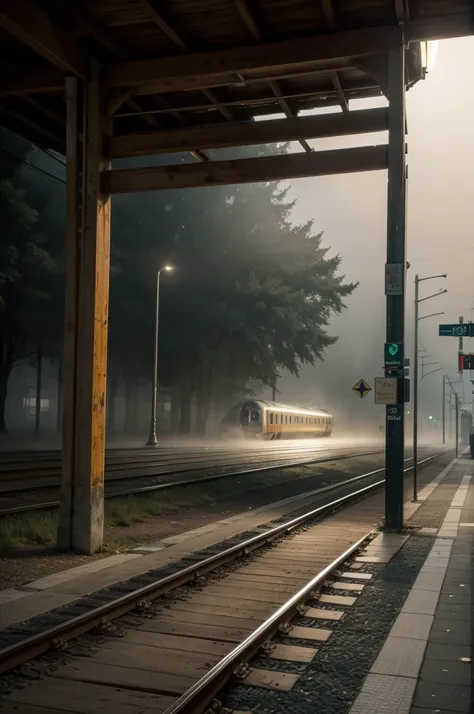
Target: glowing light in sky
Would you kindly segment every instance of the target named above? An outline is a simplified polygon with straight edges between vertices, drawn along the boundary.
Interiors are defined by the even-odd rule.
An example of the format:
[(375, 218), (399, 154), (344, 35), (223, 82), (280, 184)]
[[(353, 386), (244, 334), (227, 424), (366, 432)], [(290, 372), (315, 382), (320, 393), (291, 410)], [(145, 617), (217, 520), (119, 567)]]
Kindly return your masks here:
[(438, 41), (427, 42), (427, 71), (430, 72), (434, 69), (439, 43)]

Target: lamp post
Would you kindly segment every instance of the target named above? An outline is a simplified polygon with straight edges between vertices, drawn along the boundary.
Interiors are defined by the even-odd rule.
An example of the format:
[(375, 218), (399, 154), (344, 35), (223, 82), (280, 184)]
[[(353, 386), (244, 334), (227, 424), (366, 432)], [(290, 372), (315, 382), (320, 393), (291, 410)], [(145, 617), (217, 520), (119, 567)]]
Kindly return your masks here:
[(169, 272), (175, 269), (171, 266), (167, 265), (157, 271), (156, 286), (155, 326), (154, 355), (152, 385), (152, 398), (151, 409), (150, 428), (148, 440), (146, 445), (156, 447), (158, 445), (156, 424), (158, 380), (158, 348), (159, 326), (159, 303), (160, 281), (160, 276), (163, 271)]
[[(452, 396), (455, 395), (455, 404), (457, 404), (458, 396), (453, 386), (455, 384), (462, 384), (463, 382), (462, 378), (458, 380), (453, 381), (446, 375), (443, 381), (443, 408), (444, 406), (443, 415), (445, 412), (445, 391), (445, 382), (446, 380), (451, 390), (449, 393), (449, 420), (450, 432), (449, 436), (451, 442), (452, 436)], [(458, 448), (456, 444), (456, 449)]]
[(447, 290), (440, 290), (440, 292), (428, 296), (424, 298), (419, 299), (419, 283), (423, 281), (440, 278), (446, 278), (447, 274), (428, 276), (421, 279), (418, 274), (415, 277), (415, 322), (414, 329), (415, 333), (414, 338), (414, 391), (413, 414), (413, 500), (417, 501), (417, 457), (418, 435), (418, 344), (419, 322), (423, 317), (419, 319), (419, 304), (425, 301), (447, 292)]

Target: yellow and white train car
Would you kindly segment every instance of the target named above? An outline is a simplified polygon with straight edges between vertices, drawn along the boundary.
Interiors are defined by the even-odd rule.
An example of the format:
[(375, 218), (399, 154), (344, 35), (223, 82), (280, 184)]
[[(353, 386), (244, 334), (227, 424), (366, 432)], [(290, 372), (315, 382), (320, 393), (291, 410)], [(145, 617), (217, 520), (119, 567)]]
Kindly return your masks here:
[(261, 400), (243, 402), (233, 407), (223, 419), (221, 432), (223, 436), (271, 440), (275, 439), (327, 437), (331, 435), (333, 428), (333, 416), (325, 410), (313, 409), (289, 406)]

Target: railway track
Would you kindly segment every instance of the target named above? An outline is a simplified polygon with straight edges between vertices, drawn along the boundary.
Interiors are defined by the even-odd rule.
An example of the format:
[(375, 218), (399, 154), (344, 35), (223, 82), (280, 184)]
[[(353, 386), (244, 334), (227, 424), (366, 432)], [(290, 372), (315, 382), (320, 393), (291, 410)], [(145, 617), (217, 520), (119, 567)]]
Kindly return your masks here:
[[(195, 452), (184, 465), (178, 461), (168, 465), (158, 462), (153, 466), (147, 468), (147, 474), (138, 468), (133, 471), (123, 471), (117, 477), (110, 469), (106, 471), (106, 489), (105, 498), (115, 498), (141, 494), (198, 484), (204, 482), (249, 475), (278, 468), (286, 468), (372, 455), (383, 452), (381, 448), (322, 448), (319, 444), (278, 449), (274, 448), (242, 453), (234, 451), (223, 460), (219, 454), (212, 454), (214, 460), (209, 461), (208, 454), (198, 456)], [(46, 483), (37, 482), (42, 476), (33, 470), (28, 477), (17, 477), (8, 481), (4, 474), (0, 476), (0, 516), (4, 516), (38, 510), (54, 508), (58, 506), (59, 477), (54, 481)], [(214, 459), (221, 459), (217, 467)], [(133, 481), (134, 487), (128, 486)]]
[[(59, 666), (54, 676), (42, 682), (43, 694), (26, 689), (34, 697), (58, 696), (58, 690), (66, 683), (70, 698), (79, 685), (103, 699), (111, 686), (154, 693), (153, 707), (170, 714), (198, 714), (206, 711), (212, 699), (240, 663), (247, 662), (262, 645), (309, 600), (313, 601), (305, 615), (315, 621), (311, 625), (301, 627), (291, 621), (285, 631), (288, 636), (309, 640), (306, 644), (310, 646), (331, 636), (325, 623), (338, 619), (332, 606), (344, 596), (351, 597), (363, 587), (354, 585), (351, 575), (332, 585), (339, 594), (321, 594), (330, 577), (366, 540), (383, 511), (383, 478), (355, 490), (354, 484), (370, 477), (378, 477), (382, 469), (349, 480), (352, 491), (323, 505), (250, 534), (242, 534), (235, 543), (224, 542), (182, 561), (92, 594), (54, 612), (0, 631), (0, 674), (4, 674), (50, 650), (61, 653), (69, 642), (99, 627), (104, 640), (96, 653)], [(268, 673), (254, 673), (251, 668), (244, 672), (246, 681), (265, 683)], [(16, 711), (23, 695), (12, 685)], [(281, 648), (270, 647), (270, 656), (281, 658)], [(436, 455), (419, 461), (420, 465), (428, 464)], [(118, 620), (119, 628), (110, 628), (108, 624)], [(409, 476), (411, 466), (404, 471)]]

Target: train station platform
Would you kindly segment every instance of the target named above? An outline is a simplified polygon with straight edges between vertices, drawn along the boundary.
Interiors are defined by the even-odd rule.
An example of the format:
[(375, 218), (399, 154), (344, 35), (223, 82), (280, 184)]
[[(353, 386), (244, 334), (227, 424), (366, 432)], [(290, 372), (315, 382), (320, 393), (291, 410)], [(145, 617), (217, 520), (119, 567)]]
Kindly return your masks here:
[[(472, 593), (474, 532), (474, 463), (462, 456), (440, 474), (439, 484), (433, 489), (433, 483), (420, 493), (421, 499), (430, 496), (408, 522), (409, 527), (426, 524), (419, 532), (432, 540), (432, 544), (403, 605), (350, 710), (350, 714), (446, 714), (473, 712), (473, 680), (474, 670), (472, 665), (473, 623)], [(397, 576), (403, 581), (403, 569)]]

